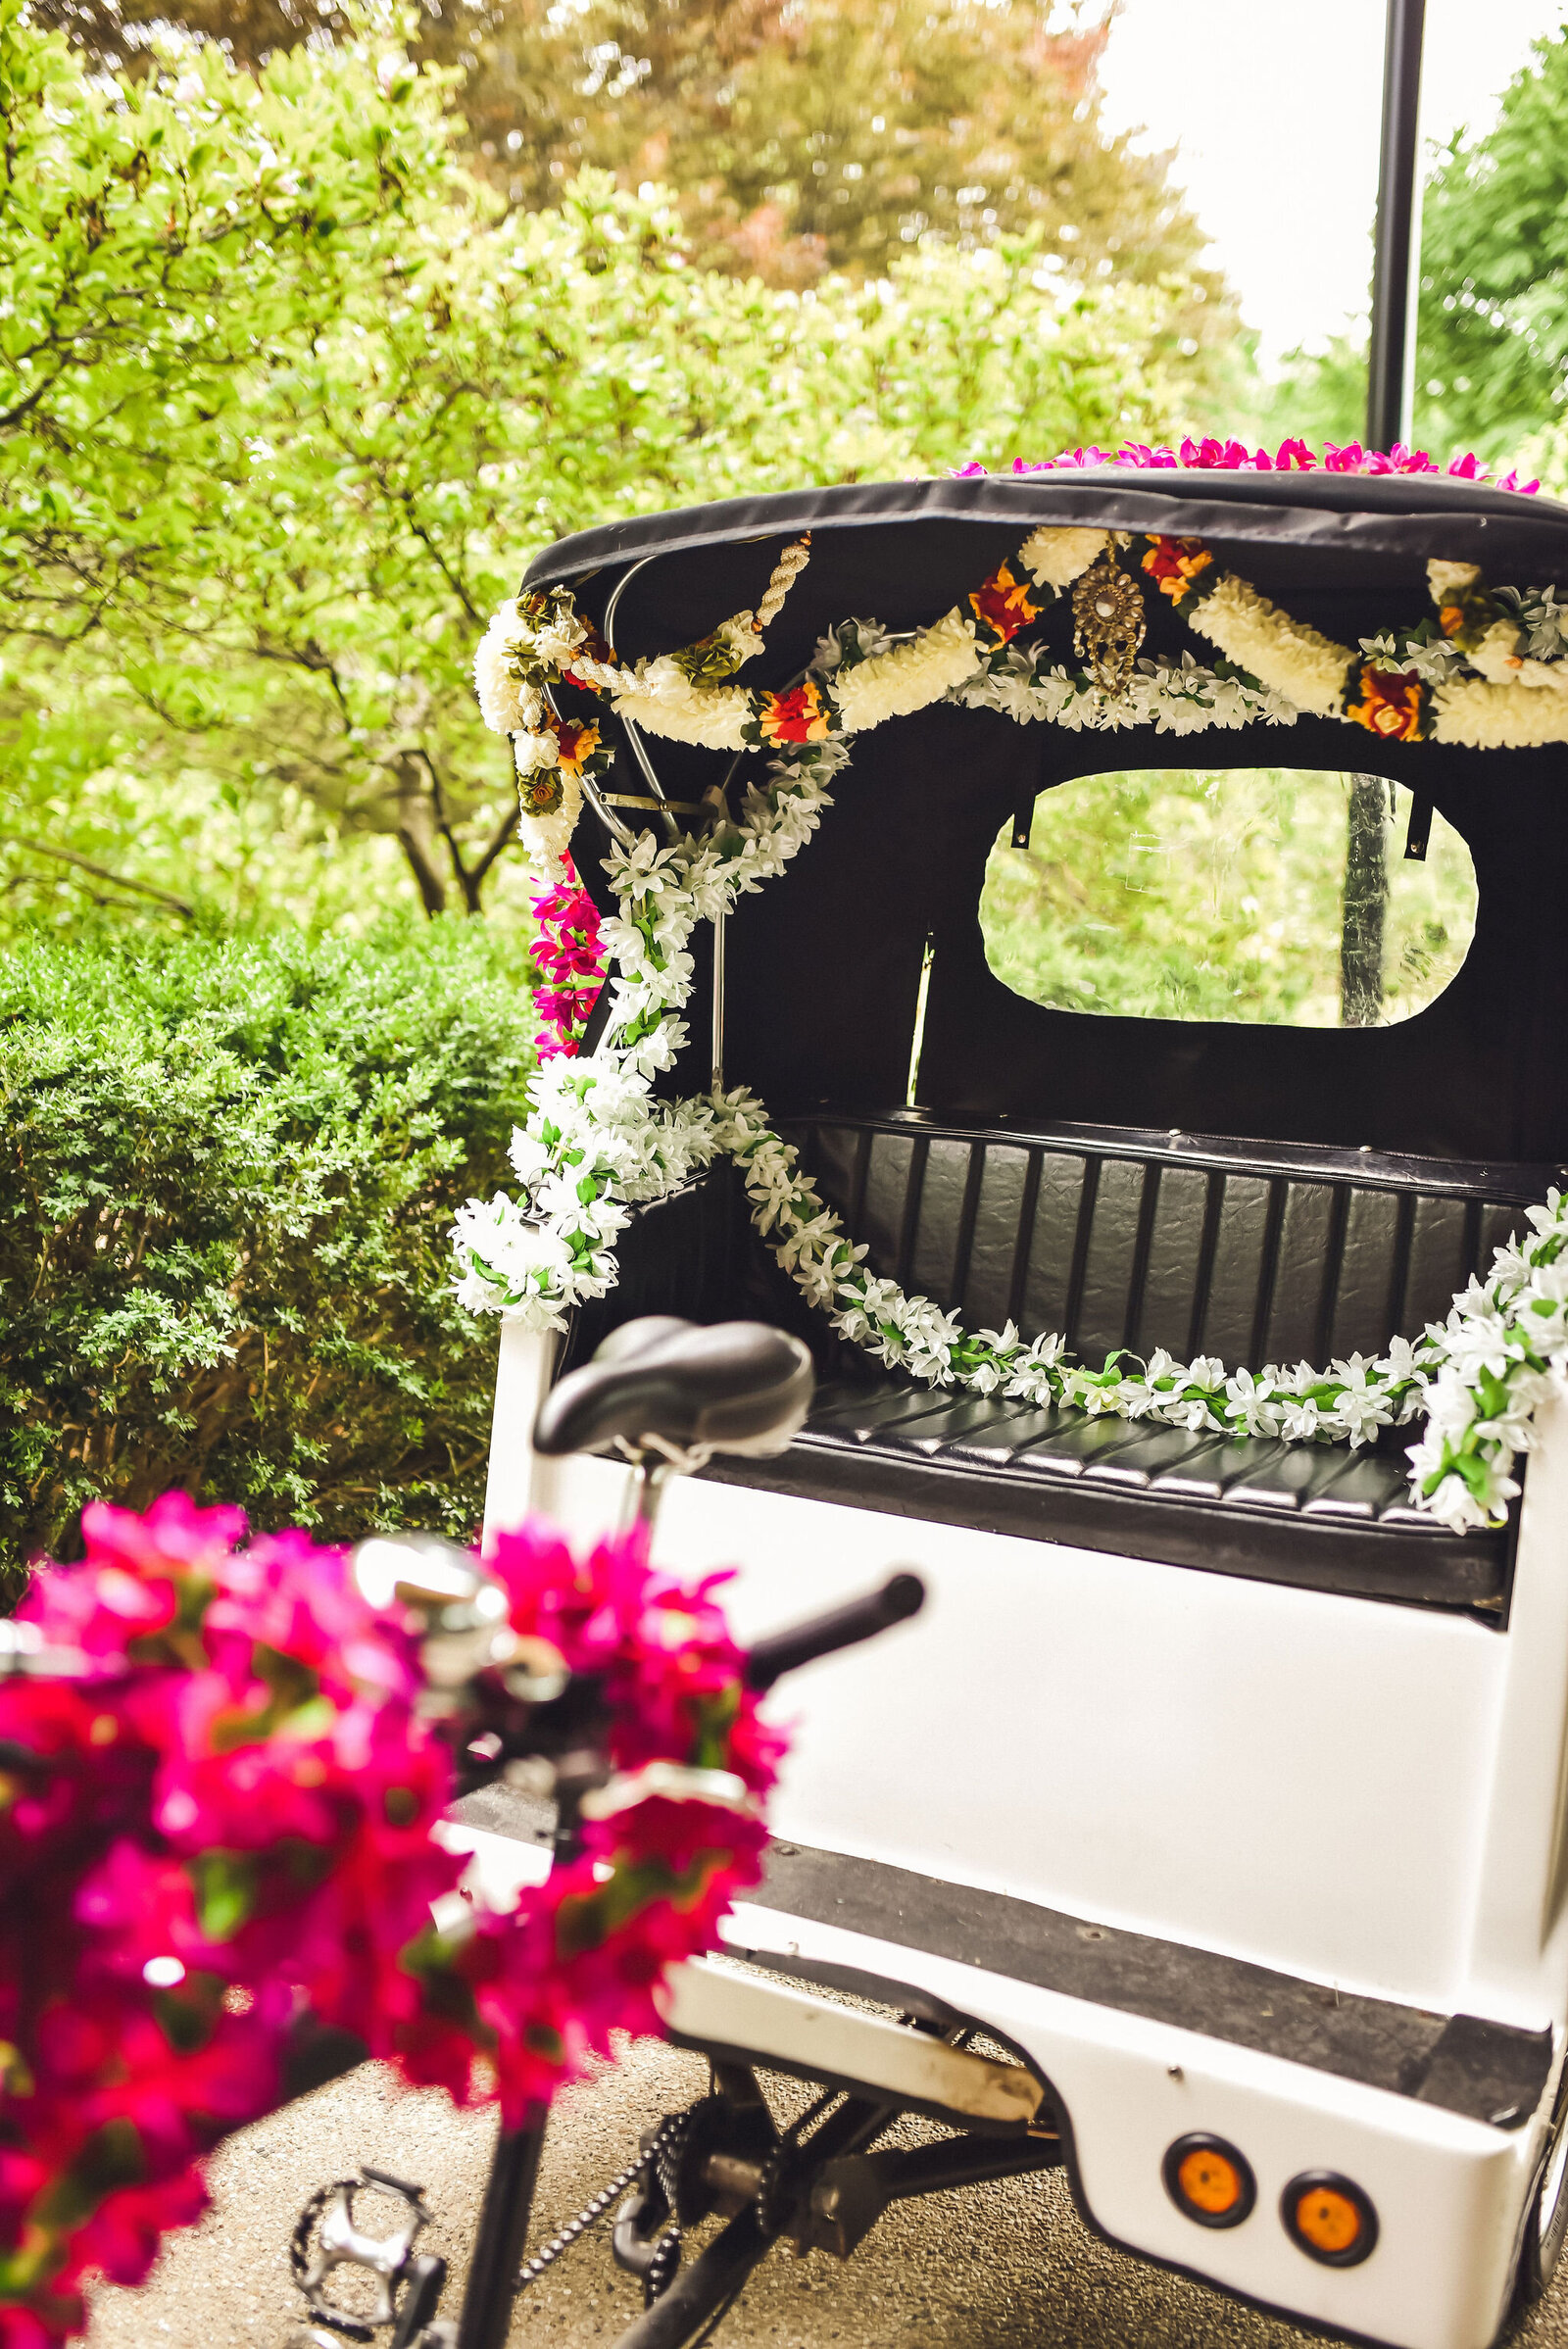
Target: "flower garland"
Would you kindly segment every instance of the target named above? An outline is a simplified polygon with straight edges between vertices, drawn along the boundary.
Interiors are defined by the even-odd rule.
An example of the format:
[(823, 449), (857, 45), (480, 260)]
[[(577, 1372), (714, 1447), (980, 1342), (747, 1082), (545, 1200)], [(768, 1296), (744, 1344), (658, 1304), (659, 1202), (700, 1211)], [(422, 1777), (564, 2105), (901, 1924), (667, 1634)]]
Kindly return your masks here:
[[(574, 1304), (605, 1295), (617, 1277), (613, 1246), (635, 1203), (661, 1197), (724, 1154), (740, 1164), (757, 1223), (780, 1262), (845, 1337), (929, 1383), (1220, 1432), (1358, 1444), (1427, 1413), (1429, 1436), (1411, 1454), (1416, 1501), (1455, 1529), (1495, 1522), (1516, 1488), (1507, 1474), (1546, 1377), (1562, 1366), (1531, 1295), (1494, 1378), (1521, 1400), (1501, 1410), (1478, 1369), (1467, 1317), (1482, 1309), (1468, 1292), (1444, 1326), (1372, 1358), (1229, 1372), (1218, 1360), (1112, 1355), (1100, 1371), (1069, 1361), (1059, 1336), (1024, 1342), (1015, 1328), (967, 1334), (955, 1316), (872, 1274), (754, 1098), (742, 1091), (670, 1104), (654, 1101), (651, 1085), (687, 1041), (680, 1015), (694, 985), (690, 933), (777, 869), (809, 838), (849, 751), (844, 736), (944, 698), (1014, 716), (1101, 729), (1150, 723), (1172, 734), (1331, 713), (1395, 738), (1458, 737), (1443, 720), (1480, 656), (1479, 690), (1547, 711), (1568, 740), (1568, 669), (1554, 590), (1487, 592), (1472, 565), (1430, 565), (1438, 617), (1344, 648), (1284, 613), (1217, 563), (1200, 539), (1141, 536), (1130, 541), (1141, 573), (1222, 652), (1217, 665), (1144, 660), (1117, 692), (1012, 640), (1123, 538), (1102, 529), (1040, 527), (1009, 563), (937, 623), (900, 644), (873, 621), (847, 621), (827, 634), (802, 683), (772, 694), (705, 681), (725, 665), (676, 653), (627, 669), (590, 653), (563, 592), (506, 609), (507, 659), (536, 693), (549, 689), (553, 647), (569, 674), (655, 734), (776, 753), (736, 821), (659, 850), (651, 834), (605, 860), (621, 912), (601, 925), (602, 942), (616, 969), (607, 1035), (593, 1058), (541, 1071), (511, 1156), (526, 1197), (472, 1200), (455, 1219), (456, 1293), (466, 1307), (561, 1330)], [(1070, 462), (1309, 466), (1312, 453), (1288, 442), (1275, 460), (1214, 443), (1201, 452), (1077, 453)], [(1329, 470), (1436, 471), (1422, 453), (1329, 451)], [(1553, 1192), (1535, 1243), (1549, 1269), (1568, 1230), (1568, 1210)], [(1501, 1256), (1487, 1284), (1518, 1304)], [(1463, 459), (1449, 471), (1480, 478), (1477, 461)]]
[(545, 1024), (534, 1039), (541, 1061), (559, 1055), (574, 1056), (579, 1051), (584, 1026), (598, 997), (606, 973), (597, 906), (578, 879), (568, 854), (563, 857), (564, 879), (534, 894), (531, 903), (538, 930), (531, 952), (534, 962), (552, 984), (534, 989), (533, 1002)]
[(1560, 628), (1554, 589), (1488, 591), (1477, 565), (1433, 560), (1427, 569), (1437, 619), (1364, 638), (1356, 652), (1283, 612), (1238, 574), (1221, 568), (1201, 539), (1150, 536), (1133, 541), (1137, 564), (1186, 622), (1272, 693), (1300, 711), (1354, 723), (1389, 740), (1447, 742), (1488, 749), (1538, 747), (1568, 740), (1568, 644)]
[(490, 1563), (515, 1644), (600, 1683), (614, 1778), (586, 1828), (584, 1854), (503, 1914), (474, 1909), (456, 1889), (464, 1863), (431, 1840), (453, 1791), (453, 1751), (420, 1710), (416, 1627), (369, 1608), (340, 1553), (294, 1533), (240, 1542), (244, 1517), (169, 1494), (143, 1516), (96, 1503), (83, 1512), (84, 1563), (40, 1572), (6, 1632), (10, 1669), (0, 1681), (0, 2326), (3, 2349), (34, 2349), (81, 2328), (83, 2273), (139, 2282), (168, 2228), (196, 2220), (207, 2201), (198, 2162), (217, 2139), (278, 2104), (289, 2038), (303, 2013), (351, 2031), (414, 2081), (442, 2083), (461, 2099), (494, 2092), (514, 2124), (622, 2030), (659, 2031), (655, 1992), (668, 1963), (713, 1945), (717, 1919), (734, 1892), (757, 1880), (764, 1835), (754, 1801), (772, 1784), (779, 1743), (761, 1725), (709, 1581), (689, 1590), (652, 1573), (636, 1537), (579, 1558), (541, 1528), (502, 1539)]
[[(1110, 466), (1149, 469), (1212, 469), (1261, 471), (1309, 471), (1375, 476), (1431, 474), (1486, 482), (1491, 470), (1475, 453), (1460, 454), (1443, 467), (1427, 453), (1396, 442), (1388, 453), (1365, 449), (1358, 441), (1341, 446), (1327, 441), (1321, 458), (1298, 438), (1286, 438), (1272, 457), (1263, 448), (1251, 449), (1238, 439), (1185, 438), (1177, 449), (1123, 442), (1114, 452), (1081, 448), (1040, 461), (1014, 460), (1008, 469), (1019, 476), (1061, 469), (1098, 469)], [(1529, 496), (1539, 492), (1540, 481), (1523, 482), (1512, 469), (1495, 484), (1499, 489)], [(956, 468), (956, 477), (985, 476), (990, 469), (977, 462)]]

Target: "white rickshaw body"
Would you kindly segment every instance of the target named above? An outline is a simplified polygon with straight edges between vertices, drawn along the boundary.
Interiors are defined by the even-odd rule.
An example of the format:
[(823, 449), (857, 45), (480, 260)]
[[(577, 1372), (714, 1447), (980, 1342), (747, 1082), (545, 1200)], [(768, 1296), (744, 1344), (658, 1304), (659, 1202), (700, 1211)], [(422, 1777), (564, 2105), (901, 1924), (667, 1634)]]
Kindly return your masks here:
[[(837, 1336), (769, 1252), (733, 1167), (719, 1162), (635, 1214), (616, 1244), (619, 1279), (558, 1333), (502, 1320), (487, 1528), (543, 1514), (585, 1536), (620, 1515), (630, 1469), (612, 1457), (539, 1457), (529, 1432), (551, 1385), (638, 1314), (779, 1321), (812, 1346), (820, 1383), (813, 1416), (780, 1458), (716, 1460), (667, 1490), (657, 1553), (680, 1573), (735, 1568), (727, 1603), (743, 1639), (845, 1599), (893, 1568), (914, 1567), (930, 1594), (915, 1620), (793, 1678), (769, 1701), (791, 1737), (764, 1884), (725, 1927), (732, 1952), (803, 1987), (917, 1989), (1021, 2055), (1043, 2082), (1085, 2220), (1125, 2249), (1338, 2332), (1407, 2349), (1487, 2349), (1554, 2241), (1568, 1989), (1568, 1408), (1552, 1389), (1504, 1525), (1452, 1531), (1408, 1489), (1409, 1425), (1356, 1451), (932, 1386)], [(946, 700), (868, 733), (808, 845), (700, 944), (690, 1043), (661, 1092), (751, 1086), (873, 1271), (974, 1328), (1060, 1329), (1078, 1358), (1219, 1355), (1229, 1366), (1379, 1354), (1436, 1322), (1560, 1177), (1568, 1149), (1568, 978), (1554, 910), (1568, 883), (1567, 752), (1350, 732), (1336, 713), (1172, 746), (1152, 722), (1106, 737)], [(1102, 1016), (1023, 1003), (989, 968), (976, 908), (991, 844), (1041, 792), (1103, 769), (1279, 762), (1380, 774), (1454, 826), (1476, 866), (1476, 937), (1460, 971), (1428, 1008), (1398, 1025), (1317, 1030)], [(538, 559), (529, 585), (567, 585), (627, 661), (696, 640), (752, 601), (777, 551), (809, 530), (811, 555), (767, 644), (770, 682), (797, 675), (828, 626), (870, 610), (895, 632), (926, 625), (1043, 529), (1105, 531), (1143, 594), (1156, 659), (1189, 643), (1178, 612), (1138, 571), (1140, 545), (1194, 545), (1305, 625), (1353, 645), (1423, 609), (1432, 559), (1522, 586), (1559, 577), (1568, 511), (1446, 479), (1104, 470), (760, 498), (584, 534)], [(1246, 2208), (1206, 2212), (1180, 2193), (1182, 2147), (1213, 2142), (1246, 2175)], [(730, 767), (720, 752), (652, 743), (661, 790), (696, 808)], [(1290, 2222), (1316, 2179), (1361, 2216), (1343, 2256)], [(592, 813), (583, 815), (575, 861), (605, 905)]]

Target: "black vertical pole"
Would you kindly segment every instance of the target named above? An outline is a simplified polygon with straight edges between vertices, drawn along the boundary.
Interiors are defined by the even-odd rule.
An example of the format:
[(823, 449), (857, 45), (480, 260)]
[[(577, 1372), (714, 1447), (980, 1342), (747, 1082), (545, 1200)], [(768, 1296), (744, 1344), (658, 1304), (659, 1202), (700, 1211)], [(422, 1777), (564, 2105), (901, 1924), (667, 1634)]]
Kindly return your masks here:
[(1388, 0), (1381, 155), (1376, 224), (1368, 392), (1367, 445), (1384, 451), (1406, 437), (1410, 426), (1408, 385), (1414, 354), (1413, 283), (1420, 237), (1417, 213), (1418, 121), (1425, 0)]
[(547, 2114), (542, 2106), (520, 2128), (499, 2131), (481, 2208), (478, 2228), (457, 2333), (458, 2349), (503, 2349), (512, 2327), (512, 2315), (545, 2136)]

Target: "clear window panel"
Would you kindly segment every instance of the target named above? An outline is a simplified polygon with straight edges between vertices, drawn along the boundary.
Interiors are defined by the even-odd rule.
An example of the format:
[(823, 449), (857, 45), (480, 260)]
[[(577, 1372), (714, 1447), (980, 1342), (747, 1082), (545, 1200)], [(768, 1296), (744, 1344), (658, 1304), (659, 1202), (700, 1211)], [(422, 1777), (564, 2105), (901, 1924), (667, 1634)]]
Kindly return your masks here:
[(1395, 1024), (1432, 1003), (1460, 969), (1474, 934), (1475, 872), (1464, 840), (1434, 811), (1424, 858), (1407, 857), (1412, 795), (1376, 777), (1325, 770), (1178, 768), (1097, 773), (1054, 787), (1036, 800), (1028, 849), (1013, 848), (1011, 823), (1000, 835), (989, 861), (980, 911), (987, 957), (995, 974), (1022, 998), (1058, 1009), (1170, 1019), (1324, 1027)]

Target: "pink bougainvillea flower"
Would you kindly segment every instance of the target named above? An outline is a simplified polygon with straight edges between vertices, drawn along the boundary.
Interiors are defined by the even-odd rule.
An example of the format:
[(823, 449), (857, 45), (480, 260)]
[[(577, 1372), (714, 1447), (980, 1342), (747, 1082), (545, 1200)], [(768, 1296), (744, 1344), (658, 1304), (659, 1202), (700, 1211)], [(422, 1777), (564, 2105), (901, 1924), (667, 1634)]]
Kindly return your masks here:
[[(344, 2026), (412, 2080), (440, 2083), (461, 2098), (496, 2092), (510, 2122), (543, 2102), (617, 2031), (660, 2029), (657, 1991), (669, 1963), (712, 1945), (725, 1903), (757, 1876), (763, 1830), (753, 1806), (649, 1797), (592, 1829), (585, 1853), (501, 1916), (468, 1911), (437, 1931), (464, 1863), (432, 1838), (453, 1790), (452, 1751), (420, 1712), (414, 1627), (368, 1608), (342, 1553), (289, 1533), (239, 1545), (244, 1519), (171, 1495), (145, 1514), (95, 1508), (82, 1564), (41, 1571), (24, 1604), (51, 1643), (80, 1652), (79, 1678), (0, 1681), (0, 1735), (13, 1750), (0, 1800), (0, 2349), (37, 2349), (82, 2327), (79, 2280), (92, 2268), (129, 2283), (145, 2275), (163, 2233), (205, 2208), (199, 2163), (219, 2137), (275, 2105), (297, 2018)], [(577, 1554), (547, 1527), (498, 1542), (495, 1561), (518, 1633), (545, 1639), (602, 1686), (613, 1766), (662, 1761), (728, 1772), (755, 1795), (773, 1783), (780, 1740), (760, 1720), (716, 1598), (719, 1577), (687, 1588), (652, 1571), (637, 1535)]]
[[(1327, 442), (1321, 460), (1299, 437), (1283, 440), (1272, 459), (1262, 447), (1252, 452), (1240, 439), (1185, 438), (1177, 449), (1125, 442), (1115, 452), (1079, 448), (1042, 460), (1012, 459), (1009, 470), (1019, 476), (1054, 470), (1123, 466), (1145, 469), (1172, 468), (1281, 471), (1323, 469), (1341, 474), (1435, 474), (1444, 468), (1449, 476), (1484, 481), (1489, 469), (1473, 453), (1454, 458), (1442, 469), (1428, 453), (1398, 443), (1388, 452), (1369, 451), (1356, 441), (1341, 447)], [(1496, 486), (1524, 495), (1537, 494), (1540, 483), (1523, 481), (1511, 470)], [(974, 461), (955, 469), (956, 478), (984, 476), (991, 468)]]

